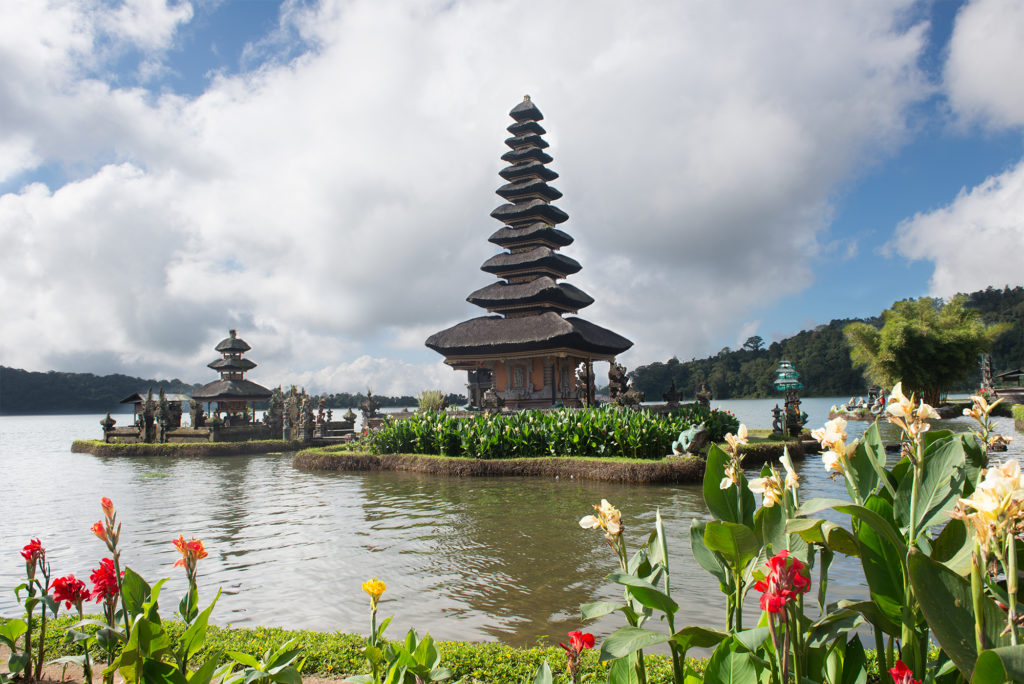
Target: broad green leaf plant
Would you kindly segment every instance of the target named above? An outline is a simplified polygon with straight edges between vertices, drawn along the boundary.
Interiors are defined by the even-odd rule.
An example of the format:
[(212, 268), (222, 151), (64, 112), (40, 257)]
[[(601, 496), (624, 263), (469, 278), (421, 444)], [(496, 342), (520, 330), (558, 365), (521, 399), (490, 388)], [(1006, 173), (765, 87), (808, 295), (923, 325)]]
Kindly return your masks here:
[[(977, 435), (929, 429), (939, 414), (930, 405), (904, 395), (898, 383), (891, 392), (884, 417), (902, 432), (902, 452), (891, 464), (875, 423), (859, 441), (848, 441), (845, 421), (838, 417), (811, 434), (823, 445), (822, 465), (844, 484), (849, 498), (799, 501), (799, 480), (787, 451), (778, 466), (766, 463), (757, 479), (746, 480), (738, 447), (746, 440), (744, 426), (708, 453), (702, 492), (712, 519), (692, 522), (689, 536), (695, 561), (718, 580), (727, 602), (724, 628), (675, 627), (678, 604), (671, 598), (666, 540), (660, 510), (646, 544), (630, 558), (626, 555), (621, 513), (605, 500), (580, 525), (602, 529), (621, 566), (608, 578), (624, 587), (624, 601), (581, 605), (585, 619), (620, 611), (627, 621), (601, 644), (601, 661), (611, 661), (610, 682), (645, 682), (643, 648), (665, 643), (672, 653), (675, 682), (701, 681), (683, 663), (689, 647), (714, 648), (702, 681), (819, 682), (832, 684), (866, 682), (868, 659), (856, 629), (865, 626), (873, 636), (879, 672), (887, 669), (895, 682), (987, 682), (1024, 681), (1024, 645), (1018, 645), (1020, 589), (1016, 580), (1022, 554), (1016, 537), (1024, 531), (1024, 479), (1015, 460), (988, 470), (987, 452), (994, 439), (988, 418), (992, 407), (980, 396), (965, 414), (979, 420)], [(859, 560), (870, 599), (828, 602), (828, 573), (836, 552)], [(744, 627), (745, 596), (752, 588), (761, 593), (761, 617), (754, 627)], [(644, 626), (655, 613), (662, 613), (667, 633)], [(932, 637), (942, 647), (938, 659), (927, 659)], [(804, 601), (807, 595), (817, 595), (814, 609)], [(849, 525), (835, 523), (835, 513)]]

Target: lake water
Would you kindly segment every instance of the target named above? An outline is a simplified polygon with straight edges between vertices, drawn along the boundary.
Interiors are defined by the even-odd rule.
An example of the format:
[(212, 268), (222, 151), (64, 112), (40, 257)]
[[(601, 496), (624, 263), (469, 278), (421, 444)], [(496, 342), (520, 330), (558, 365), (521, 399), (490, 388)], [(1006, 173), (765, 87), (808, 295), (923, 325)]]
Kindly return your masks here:
[[(620, 597), (619, 589), (602, 578), (617, 566), (600, 532), (581, 529), (576, 522), (604, 497), (621, 509), (631, 551), (646, 537), (660, 508), (670, 539), (674, 597), (683, 607), (676, 624), (722, 625), (724, 603), (715, 581), (692, 561), (687, 538), (691, 519), (706, 517), (699, 486), (633, 486), (564, 479), (486, 478), (448, 479), (408, 473), (305, 473), (291, 467), (291, 454), (199, 459), (105, 458), (69, 452), (71, 440), (100, 436), (99, 416), (0, 416), (0, 614), (11, 617), (19, 612), (12, 590), (25, 575), (20, 549), (31, 538), (42, 538), (55, 577), (72, 573), (86, 580), (106, 549), (88, 528), (101, 517), (100, 496), (114, 500), (122, 525), (123, 562), (151, 581), (167, 576), (165, 609), (173, 609), (185, 586), (182, 570), (171, 568), (178, 555), (170, 541), (179, 534), (202, 538), (211, 555), (199, 563), (201, 602), (205, 605), (220, 587), (224, 592), (213, 615), (215, 623), (368, 632), (367, 599), (359, 584), (374, 575), (389, 585), (381, 605), (382, 615), (395, 614), (390, 636), (397, 637), (411, 627), (441, 639), (494, 640), (526, 646), (545, 636), (555, 640), (580, 627), (578, 604)], [(802, 497), (846, 495), (842, 485), (828, 479), (817, 456), (800, 463)], [(774, 399), (715, 402), (752, 427), (769, 427)], [(829, 600), (865, 595), (857, 565), (840, 561), (834, 567)], [(824, 424), (829, 407), (841, 399), (805, 399), (813, 428)], [(587, 625), (594, 634), (608, 634), (622, 622), (614, 616)], [(956, 431), (970, 428), (967, 418), (942, 423)], [(999, 429), (1013, 435), (1012, 420), (998, 419)], [(868, 424), (850, 422), (851, 435), (861, 434)], [(752, 619), (757, 613), (756, 595), (747, 599)], [(1020, 435), (1008, 456), (1022, 456)]]

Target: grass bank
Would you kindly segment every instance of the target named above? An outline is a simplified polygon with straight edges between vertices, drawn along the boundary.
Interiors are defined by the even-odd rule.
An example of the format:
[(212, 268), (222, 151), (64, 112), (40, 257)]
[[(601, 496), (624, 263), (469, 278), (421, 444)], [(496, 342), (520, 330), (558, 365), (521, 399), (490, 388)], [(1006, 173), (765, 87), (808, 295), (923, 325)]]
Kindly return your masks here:
[(1014, 405), (1012, 409), (1012, 415), (1014, 419), (1015, 429), (1020, 432), (1024, 432), (1024, 405)]
[(75, 440), (70, 450), (74, 453), (88, 453), (99, 456), (121, 456), (136, 457), (159, 456), (184, 457), (209, 457), (272, 453), (298, 450), (304, 446), (304, 442), (283, 440), (267, 440), (239, 442), (189, 443), (135, 443), (131, 444), (107, 443), (100, 440)]
[[(342, 471), (397, 470), (453, 477), (492, 476), (544, 476), (646, 484), (661, 483), (677, 484), (703, 482), (705, 460), (700, 456), (668, 457), (659, 460), (605, 457), (541, 456), (524, 458), (484, 459), (422, 454), (374, 454), (345, 447), (324, 447), (300, 450), (294, 457), (293, 466), (308, 471)], [(745, 466), (755, 466), (780, 457), (787, 445), (793, 458), (800, 460), (805, 453), (799, 440), (779, 441), (753, 438), (750, 444), (741, 447)]]

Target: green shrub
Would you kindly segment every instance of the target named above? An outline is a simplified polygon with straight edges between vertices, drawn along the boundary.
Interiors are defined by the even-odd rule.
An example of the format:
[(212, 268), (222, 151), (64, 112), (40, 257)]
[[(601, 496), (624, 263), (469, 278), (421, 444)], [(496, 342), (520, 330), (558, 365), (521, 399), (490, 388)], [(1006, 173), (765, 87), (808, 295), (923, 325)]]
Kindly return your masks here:
[(424, 412), (432, 411), (436, 412), (443, 411), (447, 406), (447, 402), (444, 393), (439, 390), (424, 390), (418, 397), (418, 407), (419, 411)]
[(1024, 432), (1024, 405), (1014, 405), (1012, 408), (1012, 413), (1014, 420), (1016, 431)]
[(691, 403), (667, 414), (655, 414), (645, 409), (635, 411), (609, 407), (577, 410), (529, 411), (495, 415), (483, 414), (461, 417), (435, 412), (420, 413), (406, 419), (389, 421), (373, 432), (369, 449), (376, 454), (399, 453), (434, 454), (485, 459), (499, 459), (544, 456), (620, 456), (644, 459), (660, 459), (671, 452), (671, 445), (681, 432), (694, 424), (704, 422), (713, 441), (720, 441), (726, 433), (738, 429), (738, 421), (731, 413), (715, 410), (709, 411)]

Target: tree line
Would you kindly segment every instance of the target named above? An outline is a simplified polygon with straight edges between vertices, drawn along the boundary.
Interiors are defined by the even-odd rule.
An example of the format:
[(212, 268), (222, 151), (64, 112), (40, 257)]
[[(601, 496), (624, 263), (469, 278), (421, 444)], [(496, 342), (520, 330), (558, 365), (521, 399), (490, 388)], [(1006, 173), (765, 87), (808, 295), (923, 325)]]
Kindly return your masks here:
[[(883, 317), (835, 320), (765, 346), (762, 337), (752, 336), (737, 350), (723, 349), (714, 356), (682, 362), (677, 357), (637, 367), (629, 373), (637, 389), (646, 393), (648, 400), (659, 400), (674, 380), (677, 391), (685, 397), (693, 397), (703, 382), (717, 399), (771, 397), (782, 396), (772, 387), (779, 362), (784, 359), (791, 362), (800, 374), (805, 389), (802, 393), (809, 396), (849, 396), (865, 394), (869, 383), (863, 367), (855, 367), (851, 360), (851, 346), (844, 331), (853, 324), (864, 324), (877, 330), (883, 326)], [(962, 297), (962, 308), (975, 313), (986, 326), (999, 325), (1002, 332), (992, 340), (989, 350), (996, 372), (1024, 366), (1024, 287), (989, 288)], [(962, 377), (952, 381), (948, 391), (969, 391), (979, 388), (980, 372), (976, 363)], [(896, 302), (894, 309), (906, 308)], [(940, 306), (942, 300), (929, 300)]]

